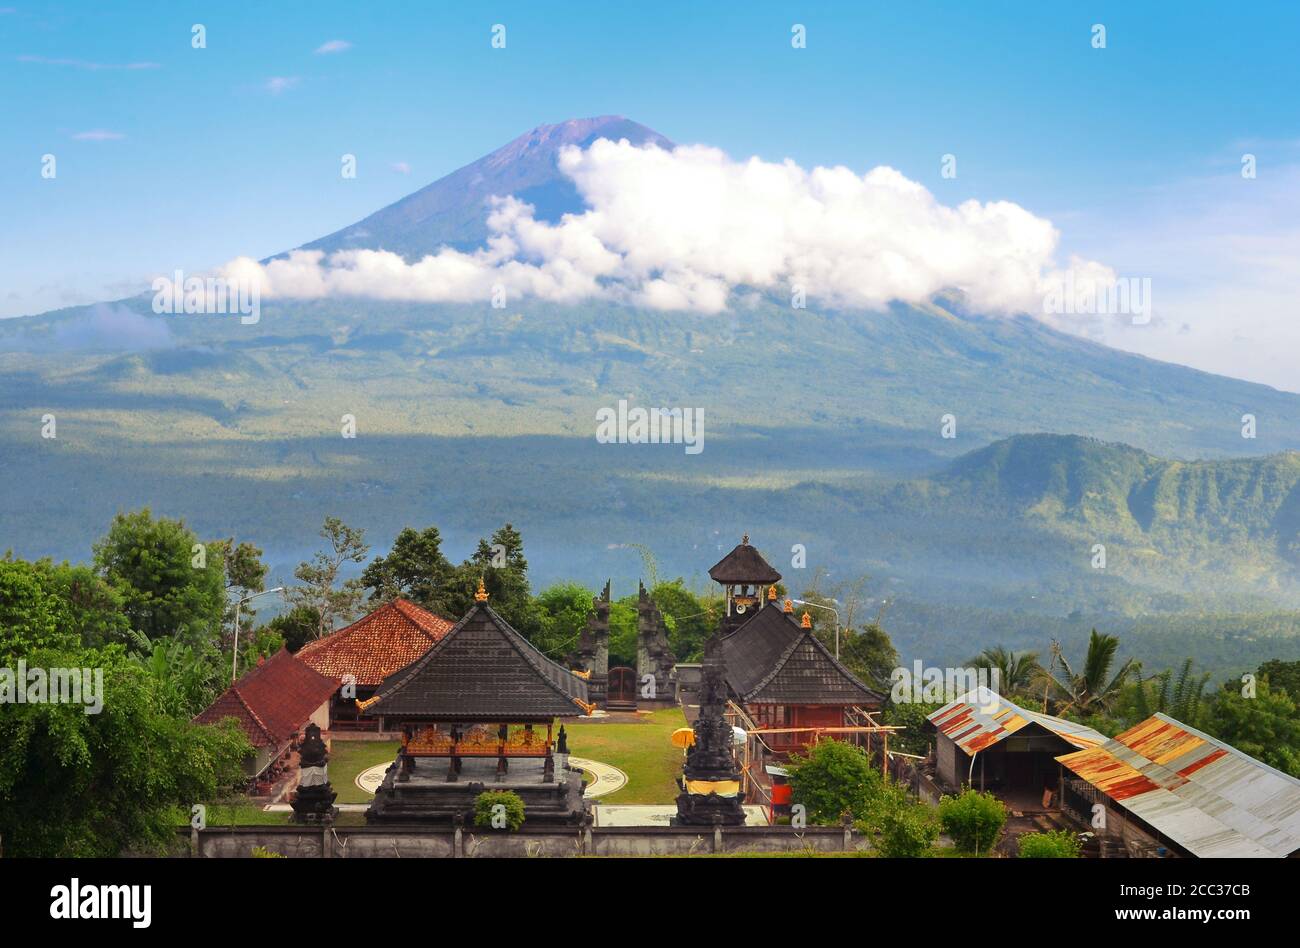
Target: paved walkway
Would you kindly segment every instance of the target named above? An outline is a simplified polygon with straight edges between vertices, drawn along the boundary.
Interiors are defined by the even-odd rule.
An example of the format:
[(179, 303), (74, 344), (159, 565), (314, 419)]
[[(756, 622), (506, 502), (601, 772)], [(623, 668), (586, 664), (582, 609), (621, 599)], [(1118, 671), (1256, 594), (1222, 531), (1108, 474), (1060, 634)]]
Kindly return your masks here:
[(621, 789), (628, 783), (628, 777), (624, 772), (610, 765), (588, 759), (570, 756), (569, 761), (570, 765), (592, 775), (592, 780), (588, 783), (584, 795), (588, 799), (604, 796)]

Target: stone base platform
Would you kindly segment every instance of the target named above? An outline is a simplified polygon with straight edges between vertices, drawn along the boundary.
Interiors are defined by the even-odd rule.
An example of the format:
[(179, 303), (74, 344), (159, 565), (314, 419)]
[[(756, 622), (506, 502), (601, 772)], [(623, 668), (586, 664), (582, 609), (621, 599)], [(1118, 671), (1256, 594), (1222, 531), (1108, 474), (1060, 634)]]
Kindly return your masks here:
[(524, 801), (527, 826), (579, 825), (589, 805), (583, 796), (582, 771), (568, 766), (568, 754), (555, 754), (553, 781), (544, 781), (544, 760), (531, 758), (511, 758), (507, 774), (497, 774), (497, 758), (462, 758), (461, 769), (454, 781), (448, 780), (448, 760), (444, 758), (417, 758), (407, 780), (399, 780), (397, 763), (389, 767), (365, 817), (369, 824), (428, 823), (451, 824), (457, 815), (464, 815), (467, 827), (472, 824), (475, 799), (484, 791), (513, 791)]

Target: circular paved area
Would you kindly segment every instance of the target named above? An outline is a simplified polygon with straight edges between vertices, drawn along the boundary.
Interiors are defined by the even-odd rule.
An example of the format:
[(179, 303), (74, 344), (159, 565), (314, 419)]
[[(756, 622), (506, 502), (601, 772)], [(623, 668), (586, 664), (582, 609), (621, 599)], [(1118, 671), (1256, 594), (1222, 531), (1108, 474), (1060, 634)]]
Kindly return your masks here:
[(374, 794), (382, 783), (386, 771), (390, 764), (383, 763), (364, 770), (356, 776), (354, 783), (366, 793)]
[(570, 756), (569, 761), (570, 765), (592, 775), (584, 794), (589, 799), (607, 795), (623, 788), (628, 782), (627, 774), (611, 765), (578, 757)]
[[(627, 775), (622, 771), (610, 765), (588, 759), (570, 756), (568, 764), (591, 775), (585, 794), (588, 799), (607, 795), (623, 788), (628, 782)], [(389, 764), (385, 763), (368, 768), (356, 776), (355, 783), (359, 788), (370, 794), (375, 793), (381, 784)]]

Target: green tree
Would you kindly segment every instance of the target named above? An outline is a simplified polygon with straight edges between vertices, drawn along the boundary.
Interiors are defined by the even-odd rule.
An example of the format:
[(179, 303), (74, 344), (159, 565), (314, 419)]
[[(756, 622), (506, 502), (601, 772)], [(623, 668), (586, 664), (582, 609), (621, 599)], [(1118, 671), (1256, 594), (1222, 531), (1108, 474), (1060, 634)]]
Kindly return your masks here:
[(940, 800), (939, 815), (944, 832), (951, 837), (959, 851), (978, 855), (987, 853), (997, 843), (1007, 818), (1006, 807), (992, 794), (968, 789), (956, 797), (945, 797)]
[(702, 656), (704, 644), (716, 629), (721, 611), (721, 599), (700, 598), (686, 587), (684, 579), (679, 577), (671, 581), (658, 582), (650, 591), (650, 596), (663, 615), (671, 647), (679, 660), (685, 662), (698, 661)]
[[(1094, 627), (1091, 633), (1082, 673), (1075, 673), (1057, 643), (1052, 643), (1053, 660), (1051, 668), (1043, 670), (1035, 683), (1045, 687), (1055, 702), (1058, 715), (1071, 710), (1080, 716), (1109, 711), (1122, 693), (1122, 686), (1134, 670), (1134, 659), (1127, 659), (1112, 676), (1111, 672), (1119, 642), (1115, 636), (1099, 634)], [(1058, 663), (1062, 669), (1059, 673), (1054, 670)]]
[(105, 644), (130, 641), (130, 625), (124, 611), (124, 599), (120, 592), (88, 566), (63, 563), (55, 564), (50, 558), (39, 560), (35, 565), (41, 571), (46, 588), (64, 604), (64, 625), (84, 646), (93, 647)]
[(369, 549), (364, 540), (364, 531), (350, 527), (336, 517), (325, 517), (320, 535), (326, 542), (326, 547), (315, 554), (312, 560), (301, 563), (294, 574), (302, 585), (287, 589), (286, 597), (292, 606), (313, 608), (318, 615), (317, 638), (331, 632), (339, 620), (348, 621), (356, 616), (364, 588), (360, 579), (341, 579), (341, 571), (346, 563), (363, 563)]
[(310, 641), (317, 637), (321, 624), (320, 614), (314, 607), (305, 605), (296, 605), (287, 612), (274, 617), (259, 630), (276, 635), (290, 652), (296, 652)]
[(858, 629), (846, 629), (841, 636), (840, 661), (866, 685), (886, 693), (890, 689), (892, 672), (899, 666), (899, 656), (890, 638), (878, 621), (874, 621)]
[(933, 732), (928, 721), (928, 716), (943, 705), (939, 703), (911, 702), (895, 702), (891, 700), (885, 707), (880, 718), (882, 724), (902, 726), (903, 730), (891, 733), (889, 737), (890, 749), (923, 756), (928, 754), (931, 748)]
[(140, 653), (131, 656), (151, 679), (154, 697), (163, 712), (182, 720), (187, 720), (202, 711), (218, 696), (228, 682), (229, 668), (215, 648), (210, 645), (198, 647), (170, 637), (151, 642), (141, 636)]
[(611, 603), (609, 621), (610, 626), (609, 647), (609, 667), (622, 666), (634, 667), (636, 663), (637, 647), (637, 596), (629, 596)]
[(71, 648), (79, 644), (78, 637), (71, 629), (66, 603), (49, 588), (48, 577), (37, 565), (13, 558), (10, 552), (0, 562), (0, 656), (12, 662), (30, 650), (41, 648)]
[(1123, 704), (1131, 709), (1132, 724), (1144, 720), (1157, 712), (1163, 712), (1192, 727), (1200, 727), (1204, 708), (1204, 692), (1210, 678), (1209, 671), (1196, 676), (1193, 672), (1193, 658), (1187, 658), (1176, 677), (1170, 668), (1143, 679), (1140, 666), (1135, 668), (1134, 680), (1127, 690), (1131, 693), (1126, 696)]
[(1267, 681), (1261, 680), (1256, 683), (1254, 696), (1243, 695), (1241, 687), (1228, 683), (1218, 691), (1209, 710), (1207, 731), (1246, 754), (1294, 777), (1300, 778), (1300, 719), (1295, 701), (1283, 690), (1273, 690)]
[(388, 554), (373, 559), (363, 572), (360, 580), (369, 591), (369, 598), (372, 603), (382, 603), (401, 597), (444, 617), (460, 616), (453, 612), (450, 584), (456, 571), (441, 549), (442, 538), (438, 528), (431, 526), (419, 531), (407, 526), (398, 534)]
[(481, 539), (473, 555), (457, 568), (450, 584), (449, 596), (451, 613), (448, 618), (457, 619), (472, 607), (478, 584), (481, 579), (489, 596), (488, 605), (520, 633), (531, 639), (540, 631), (540, 618), (531, 595), (528, 577), (528, 566), (520, 533), (509, 522), (486, 539)]
[(884, 793), (885, 779), (860, 748), (838, 740), (822, 740), (808, 748), (804, 754), (792, 754), (787, 765), (793, 803), (805, 806), (808, 823), (816, 825), (834, 825), (847, 813), (855, 820), (870, 820), (876, 815), (872, 808), (881, 802)]
[(984, 649), (971, 663), (972, 667), (996, 671), (998, 676), (998, 690), (1000, 694), (1009, 698), (1028, 690), (1042, 672), (1036, 652), (1015, 652), (999, 645)]
[(148, 507), (133, 513), (116, 515), (107, 534), (93, 547), (96, 571), (121, 595), (123, 610), (131, 628), (152, 640), (176, 635), (192, 643), (218, 638), (226, 608), (223, 561), (219, 555), (213, 556), (182, 521), (165, 518), (154, 519)]
[(26, 653), (29, 666), (103, 669), (102, 709), (89, 715), (81, 705), (53, 703), (7, 704), (0, 715), (0, 831), (6, 855), (33, 857), (106, 857), (163, 846), (175, 839), (176, 808), (215, 798), (244, 781), (242, 761), (252, 750), (243, 734), (232, 724), (217, 728), (195, 725), (164, 710), (167, 703), (151, 676), (117, 644), (100, 649), (37, 650)]
[(573, 649), (593, 609), (594, 596), (591, 591), (577, 583), (561, 583), (550, 586), (536, 597), (536, 609), (539, 619), (539, 629), (531, 640), (537, 648), (552, 658), (559, 660)]
[(1300, 702), (1300, 661), (1285, 661), (1273, 659), (1265, 662), (1260, 665), (1257, 672), (1257, 678), (1266, 679), (1273, 690), (1285, 690), (1293, 700)]

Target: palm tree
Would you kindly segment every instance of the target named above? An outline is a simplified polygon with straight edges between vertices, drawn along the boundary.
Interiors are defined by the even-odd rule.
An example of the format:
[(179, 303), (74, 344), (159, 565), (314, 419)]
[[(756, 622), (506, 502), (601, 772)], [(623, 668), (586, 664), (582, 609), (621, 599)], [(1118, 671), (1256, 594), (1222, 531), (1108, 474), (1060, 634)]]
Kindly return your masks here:
[(971, 663), (976, 669), (986, 669), (997, 672), (1000, 693), (1009, 696), (1029, 688), (1041, 670), (1037, 652), (1015, 652), (1000, 645), (984, 649)]
[(1204, 696), (1204, 691), (1210, 679), (1210, 672), (1205, 672), (1198, 676), (1193, 675), (1193, 659), (1186, 658), (1175, 680), (1171, 668), (1143, 679), (1140, 667), (1136, 671), (1135, 710), (1140, 721), (1157, 712), (1163, 712), (1186, 724), (1195, 727), (1199, 724)]
[[(1115, 636), (1099, 634), (1094, 627), (1091, 633), (1082, 673), (1076, 674), (1065, 657), (1057, 641), (1051, 642), (1052, 661), (1049, 668), (1041, 670), (1034, 684), (1043, 686), (1045, 697), (1050, 694), (1058, 704), (1058, 712), (1073, 710), (1082, 715), (1108, 711), (1119, 696), (1121, 687), (1134, 670), (1134, 659), (1129, 658), (1112, 677), (1110, 671), (1115, 659), (1119, 641)], [(1058, 663), (1061, 669), (1060, 674), (1055, 670)]]

